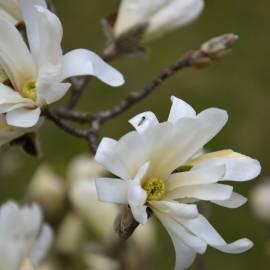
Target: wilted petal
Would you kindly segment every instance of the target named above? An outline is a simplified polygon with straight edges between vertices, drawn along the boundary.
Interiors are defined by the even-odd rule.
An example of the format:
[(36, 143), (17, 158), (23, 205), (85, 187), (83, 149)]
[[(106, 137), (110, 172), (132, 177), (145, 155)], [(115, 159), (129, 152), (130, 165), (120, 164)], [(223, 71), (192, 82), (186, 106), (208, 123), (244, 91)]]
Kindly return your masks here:
[(198, 215), (200, 216), (196, 218), (191, 220), (182, 220), (181, 223), (190, 231), (196, 235), (200, 238), (207, 242), (207, 244), (221, 251), (228, 253), (235, 253), (235, 254), (244, 252), (251, 248), (253, 245), (251, 241), (247, 239), (241, 239), (232, 243), (228, 244), (225, 241), (212, 226), (202, 215)]
[(93, 52), (85, 49), (79, 49), (71, 51), (63, 56), (62, 64), (63, 68), (61, 81), (70, 77), (87, 75), (91, 75), (95, 76), (104, 82), (112, 86), (120, 86), (124, 83), (124, 79), (122, 74), (114, 68), (105, 62), (103, 59)]
[(21, 108), (14, 110), (7, 113), (6, 115), (7, 123), (12, 126), (19, 127), (27, 128), (35, 126), (38, 122), (40, 117), (41, 112), (40, 108), (32, 109)]
[(0, 47), (0, 58), (1, 66), (4, 70), (8, 77), (11, 81), (19, 92), (27, 81), (33, 79), (36, 75), (33, 61), (29, 51), (25, 43), (18, 30), (11, 24), (4, 19), (0, 17), (0, 34), (1, 38)]
[(196, 112), (189, 104), (182, 100), (176, 97), (172, 96), (171, 98), (172, 104), (170, 112), (168, 119), (168, 121), (173, 122), (175, 122), (181, 118), (186, 117), (191, 118), (195, 118), (196, 116)]
[(127, 182), (119, 179), (107, 178), (100, 178), (96, 179), (96, 185), (97, 193), (99, 200), (103, 201), (104, 202), (109, 202), (113, 203), (126, 204), (128, 203), (128, 196), (127, 198), (128, 191), (128, 187)]
[(139, 133), (142, 133), (149, 128), (156, 126), (159, 122), (156, 116), (153, 112), (143, 112), (130, 119), (129, 122)]

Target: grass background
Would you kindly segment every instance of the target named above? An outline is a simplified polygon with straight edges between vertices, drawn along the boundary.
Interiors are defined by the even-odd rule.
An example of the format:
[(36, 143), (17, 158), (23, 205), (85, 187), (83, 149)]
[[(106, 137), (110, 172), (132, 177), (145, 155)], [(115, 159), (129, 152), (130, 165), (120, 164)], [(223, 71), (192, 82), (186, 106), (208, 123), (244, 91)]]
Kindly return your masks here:
[[(185, 70), (164, 83), (155, 93), (113, 121), (107, 123), (102, 130), (102, 135), (117, 138), (130, 130), (127, 120), (136, 113), (147, 110), (153, 110), (161, 120), (165, 120), (169, 111), (171, 94), (184, 99), (199, 111), (212, 106), (223, 108), (229, 112), (229, 122), (221, 133), (207, 147), (214, 150), (230, 148), (259, 159), (263, 167), (262, 175), (258, 180), (235, 185), (237, 191), (248, 196), (252, 188), (265, 176), (270, 176), (270, 151), (269, 146), (270, 128), (269, 124), (270, 110), (270, 79), (269, 75), (270, 65), (269, 57), (270, 53), (269, 16), (270, 1), (264, 0), (256, 1), (248, 0), (244, 1), (224, 0), (220, 1), (208, 0), (203, 14), (195, 23), (148, 44), (149, 54), (142, 58), (122, 58), (112, 63), (125, 75), (126, 84), (118, 89), (113, 89), (96, 80), (91, 81), (78, 109), (94, 112), (112, 106), (120, 101), (130, 91), (142, 88), (149, 80), (187, 51), (198, 47), (201, 43), (214, 36), (229, 32), (236, 33), (240, 38), (231, 54), (221, 61), (204, 70)], [(84, 142), (70, 136), (57, 129), (50, 123), (45, 123), (41, 130), (40, 136), (43, 153), (41, 159), (34, 159), (25, 155), (17, 148), (0, 153), (0, 170), (1, 186), (0, 197), (2, 202), (9, 198), (21, 199), (33, 172), (41, 162), (50, 162), (60, 174), (64, 174), (66, 166), (73, 156), (87, 151), (87, 146)], [(266, 245), (270, 227), (256, 219), (248, 204), (239, 209), (232, 210), (214, 206), (210, 221), (229, 242), (245, 236), (255, 241), (255, 247), (248, 252), (240, 255), (228, 255), (209, 248), (207, 252), (207, 269), (251, 270), (256, 269), (261, 270), (269, 268), (270, 258), (267, 254)], [(117, 10), (119, 1), (97, 0), (55, 0), (57, 11), (64, 27), (63, 47), (65, 51), (77, 48), (87, 48), (100, 53), (107, 44), (100, 26), (100, 19)], [(153, 259), (153, 269), (173, 269), (174, 255), (171, 243), (165, 231), (161, 227), (159, 237), (159, 249), (160, 255)]]

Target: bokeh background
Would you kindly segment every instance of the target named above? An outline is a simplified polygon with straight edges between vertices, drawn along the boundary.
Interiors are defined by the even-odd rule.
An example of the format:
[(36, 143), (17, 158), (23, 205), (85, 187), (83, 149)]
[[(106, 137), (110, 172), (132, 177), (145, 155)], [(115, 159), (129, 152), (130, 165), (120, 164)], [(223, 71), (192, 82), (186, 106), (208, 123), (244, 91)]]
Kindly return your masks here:
[[(270, 4), (268, 0), (255, 1), (251, 0), (240, 1), (228, 0), (208, 0), (203, 15), (194, 23), (147, 45), (149, 53), (142, 58), (121, 58), (112, 63), (125, 75), (126, 84), (118, 89), (111, 88), (96, 80), (92, 80), (84, 94), (78, 109), (94, 112), (117, 104), (129, 91), (141, 89), (148, 81), (190, 49), (196, 49), (201, 43), (214, 36), (229, 32), (236, 33), (240, 38), (230, 55), (206, 69), (197, 71), (191, 69), (180, 72), (166, 82), (153, 94), (138, 105), (112, 121), (108, 122), (102, 130), (102, 135), (118, 138), (131, 129), (127, 122), (130, 117), (142, 111), (153, 110), (161, 120), (165, 120), (169, 111), (171, 94), (184, 99), (199, 111), (212, 106), (223, 108), (229, 112), (229, 122), (221, 133), (207, 147), (214, 150), (230, 148), (256, 158), (261, 161), (263, 169), (261, 177), (253, 181), (235, 185), (235, 189), (248, 197), (254, 186), (260, 182), (263, 177), (270, 175), (270, 151), (269, 147), (270, 129), (269, 121), (270, 115), (270, 79), (269, 75), (270, 65), (270, 38), (269, 31), (270, 19), (269, 14)], [(88, 151), (87, 144), (59, 130), (50, 123), (45, 123), (40, 132), (40, 140), (43, 154), (41, 158), (37, 159), (28, 156), (16, 147), (0, 153), (1, 203), (10, 198), (21, 200), (34, 171), (42, 161), (50, 163), (60, 175), (64, 175), (68, 162), (76, 155)], [(267, 250), (267, 236), (270, 240), (270, 226), (256, 219), (248, 202), (243, 208), (233, 210), (212, 206), (211, 211), (211, 222), (228, 242), (244, 236), (253, 240), (256, 246), (248, 252), (240, 255), (228, 255), (209, 248), (206, 254), (207, 269), (258, 270), (268, 269), (270, 262), (270, 246)], [(54, 0), (56, 8), (64, 26), (63, 48), (67, 51), (78, 47), (87, 48), (100, 53), (107, 45), (100, 23), (101, 18), (117, 10), (119, 1), (115, 0)], [(160, 226), (158, 238), (158, 256), (152, 259), (152, 269), (173, 269), (174, 253), (171, 243), (165, 231)]]

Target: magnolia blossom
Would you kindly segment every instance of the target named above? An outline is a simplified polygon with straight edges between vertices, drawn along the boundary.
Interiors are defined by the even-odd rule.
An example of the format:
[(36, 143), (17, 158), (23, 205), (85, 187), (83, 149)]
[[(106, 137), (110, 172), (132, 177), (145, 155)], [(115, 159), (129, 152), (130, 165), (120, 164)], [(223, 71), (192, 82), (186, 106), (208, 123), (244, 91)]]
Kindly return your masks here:
[[(108, 240), (108, 236), (111, 234), (115, 217), (119, 211), (118, 206), (112, 204), (108, 204), (98, 201), (95, 183), (95, 178), (104, 176), (106, 173), (103, 167), (97, 163), (94, 159), (87, 155), (80, 155), (71, 162), (68, 169), (68, 175), (71, 185), (69, 196), (73, 205), (76, 210), (88, 225), (101, 239)], [(155, 242), (155, 227), (152, 221), (138, 229), (134, 234), (132, 238), (139, 247), (145, 251), (150, 247), (153, 247)]]
[(33, 269), (45, 256), (52, 242), (52, 232), (49, 226), (42, 223), (42, 216), (40, 208), (36, 205), (20, 208), (15, 202), (6, 202), (0, 209), (0, 270), (12, 270)]
[(260, 165), (258, 161), (230, 150), (219, 151), (207, 154), (200, 154), (205, 144), (209, 142), (223, 127), (227, 121), (228, 117), (226, 112), (215, 108), (211, 108), (197, 114), (191, 106), (176, 97), (172, 97), (173, 103), (167, 122), (159, 123), (156, 116), (151, 112), (145, 112), (131, 119), (130, 123), (137, 129), (125, 135), (118, 141), (105, 137), (100, 144), (95, 159), (119, 178), (102, 178), (96, 180), (98, 196), (101, 201), (110, 202), (129, 205), (135, 219), (141, 224), (145, 224), (147, 220), (147, 210), (148, 206), (164, 226), (172, 239), (176, 254), (176, 269), (184, 269), (192, 263), (197, 253), (201, 254), (205, 252), (208, 245), (227, 253), (240, 253), (250, 249), (253, 245), (251, 241), (245, 238), (228, 244), (225, 241), (199, 212), (196, 203), (201, 200), (210, 202), (229, 208), (237, 208), (246, 202), (246, 198), (234, 192), (230, 185), (218, 183), (222, 181), (246, 181), (255, 178), (260, 172)]
[(11, 23), (15, 25), (19, 22), (23, 20), (19, 5), (17, 0), (0, 0), (0, 16), (3, 17)]
[(144, 41), (156, 38), (168, 32), (185, 25), (197, 18), (203, 9), (204, 5), (204, 0), (154, 0), (150, 1), (138, 0), (122, 0), (115, 25), (114, 29), (114, 33), (116, 37), (140, 26), (145, 25), (146, 29), (143, 38)]
[(122, 75), (117, 71), (106, 63), (94, 53), (90, 51), (82, 49), (74, 50), (64, 55), (61, 48), (61, 43), (63, 32), (61, 23), (57, 16), (50, 12), (47, 8), (45, 0), (19, 0), (21, 10), (26, 27), (29, 46), (29, 50), (19, 31), (9, 22), (3, 18), (0, 18), (0, 33), (1, 37), (0, 48), (0, 65), (7, 75), (13, 87), (4, 84), (0, 84), (0, 113), (6, 113), (7, 124), (12, 126), (21, 127), (31, 127), (38, 123), (42, 107), (57, 101), (63, 97), (71, 85), (63, 81), (70, 77), (84, 75), (94, 75), (104, 82), (113, 86), (118, 86), (124, 83)]

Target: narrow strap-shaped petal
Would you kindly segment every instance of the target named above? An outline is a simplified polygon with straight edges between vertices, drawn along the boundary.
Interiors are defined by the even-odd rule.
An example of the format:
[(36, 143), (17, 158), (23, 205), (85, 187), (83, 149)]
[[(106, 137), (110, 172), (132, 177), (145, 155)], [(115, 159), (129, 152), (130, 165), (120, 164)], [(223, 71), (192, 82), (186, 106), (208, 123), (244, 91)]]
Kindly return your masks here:
[(175, 122), (181, 118), (186, 117), (191, 118), (195, 118), (196, 116), (196, 112), (189, 104), (182, 100), (174, 96), (171, 97), (172, 104), (170, 112), (168, 119), (168, 121), (173, 122)]
[(233, 188), (231, 186), (220, 184), (210, 184), (206, 185), (201, 185), (185, 186), (178, 188), (174, 189), (173, 191), (169, 191), (166, 195), (166, 198), (171, 199), (178, 199), (193, 198), (201, 200), (221, 200), (223, 201), (229, 199), (231, 196)]
[(22, 108), (18, 108), (18, 109), (11, 111), (6, 114), (7, 122), (9, 125), (17, 127), (28, 128), (35, 126), (38, 122), (40, 117), (41, 112), (40, 108), (32, 109)]
[(48, 251), (52, 243), (53, 239), (53, 232), (51, 228), (47, 225), (44, 225), (41, 230), (40, 234), (33, 247), (32, 246), (31, 259), (32, 263), (36, 266), (42, 261), (47, 254)]
[(36, 61), (41, 73), (43, 66), (52, 65), (61, 66), (62, 54), (61, 42), (63, 35), (63, 30), (62, 25), (58, 17), (47, 9), (41, 6), (35, 6), (35, 12), (37, 13), (36, 18), (36, 22), (38, 26), (39, 42), (40, 40), (39, 49), (38, 59)]
[(172, 235), (180, 240), (184, 244), (188, 246), (194, 250), (198, 253), (202, 254), (206, 251), (207, 245), (205, 241), (199, 238), (191, 233), (183, 227), (181, 223), (177, 222), (173, 217), (156, 209), (153, 210), (157, 217), (169, 233), (171, 235)]
[(28, 49), (25, 43), (18, 30), (11, 24), (4, 19), (0, 17), (0, 34), (1, 38), (0, 47), (0, 62), (1, 66), (17, 91), (20, 91), (26, 82), (31, 79), (35, 78), (36, 74), (34, 64), (32, 58)]
[(259, 175), (261, 171), (261, 167), (259, 161), (251, 158), (247, 156), (234, 152), (231, 150), (225, 150), (203, 155), (195, 159), (190, 164), (195, 166), (199, 169), (202, 168), (206, 168), (209, 166), (223, 165), (226, 167), (226, 171), (222, 179), (223, 180), (242, 181), (246, 181), (251, 180), (255, 178)]
[(247, 198), (246, 198), (240, 194), (233, 192), (230, 198), (226, 200), (222, 201), (212, 201), (212, 203), (217, 204), (217, 205), (229, 208), (237, 208), (241, 206), (247, 202)]
[(223, 165), (219, 166), (213, 166), (206, 171), (200, 170), (193, 170), (186, 172), (175, 173), (171, 175), (170, 176), (166, 184), (167, 184), (167, 189), (168, 191), (172, 191), (176, 188), (187, 186), (197, 185), (204, 184), (212, 184), (217, 182), (221, 180), (224, 175), (225, 171), (225, 167), (226, 166)]
[(128, 204), (128, 187), (127, 182), (119, 179), (107, 178), (97, 178), (95, 182), (96, 184), (96, 188), (98, 197), (100, 201), (107, 202), (123, 204)]
[(182, 220), (181, 223), (190, 231), (199, 237), (204, 240), (211, 246), (221, 251), (228, 253), (235, 253), (235, 254), (244, 252), (251, 248), (253, 245), (251, 241), (247, 239), (241, 239), (232, 243), (228, 244), (225, 241), (212, 226), (206, 219), (206, 218), (201, 215), (200, 214), (197, 218), (189, 220)]
[(159, 122), (156, 116), (153, 112), (143, 112), (130, 119), (129, 122), (139, 133), (142, 133), (149, 128), (156, 126)]
[(26, 26), (27, 35), (31, 52), (31, 53), (37, 65), (38, 62), (40, 50), (40, 45), (41, 41), (40, 38), (39, 27), (37, 23), (36, 23), (38, 19), (38, 14), (36, 11), (35, 6), (37, 5), (41, 6), (45, 8), (47, 7), (46, 2), (45, 0), (18, 0), (21, 10), (23, 17), (24, 22)]
[[(0, 0), (0, 9), (1, 16), (3, 16), (12, 22), (14, 25), (20, 21), (22, 21), (22, 17), (21, 13), (17, 0)], [(2, 9), (3, 12), (1, 12)]]
[(124, 83), (124, 79), (122, 74), (114, 68), (108, 64), (101, 58), (93, 52), (85, 49), (77, 49), (68, 53), (63, 56), (62, 65), (63, 68), (61, 81), (68, 78), (76, 76), (91, 75), (95, 76), (102, 81), (111, 86), (120, 86)]
[(135, 0), (122, 0), (121, 3), (118, 14), (116, 23), (115, 24), (114, 32), (116, 36), (118, 36), (127, 31), (131, 28), (135, 26), (139, 25), (142, 23), (146, 23), (148, 22), (151, 15), (152, 15), (169, 2), (167, 1), (169, 0), (153, 0), (149, 1), (141, 0), (133, 1)]
[(185, 25), (191, 22), (199, 16), (203, 9), (204, 5), (204, 0), (171, 0), (165, 7), (161, 9), (155, 14), (151, 18), (149, 22), (149, 26), (146, 33), (145, 38), (146, 41), (156, 38), (167, 32), (171, 31), (177, 28)]
[(186, 219), (193, 218), (197, 217), (199, 213), (198, 212), (197, 206), (194, 204), (185, 204), (174, 201), (150, 201), (149, 204), (150, 204), (152, 208), (154, 208), (158, 209), (158, 210), (168, 214), (168, 215), (181, 217)]

